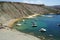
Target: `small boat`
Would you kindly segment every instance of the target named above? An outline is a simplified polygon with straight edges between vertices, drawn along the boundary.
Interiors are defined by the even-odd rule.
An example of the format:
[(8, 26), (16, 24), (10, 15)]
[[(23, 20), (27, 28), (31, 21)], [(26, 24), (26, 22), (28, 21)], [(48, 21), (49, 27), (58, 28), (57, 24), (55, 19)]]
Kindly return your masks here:
[(23, 22), (25, 21), (24, 19)]
[(56, 24), (59, 26), (60, 26), (60, 24)]
[(33, 22), (32, 27), (37, 27), (36, 23), (34, 23)]
[(46, 29), (42, 28), (38, 31), (45, 32), (46, 32)]
[(21, 24), (16, 24), (16, 26), (21, 26)]
[(54, 17), (52, 16), (46, 16), (49, 17)]

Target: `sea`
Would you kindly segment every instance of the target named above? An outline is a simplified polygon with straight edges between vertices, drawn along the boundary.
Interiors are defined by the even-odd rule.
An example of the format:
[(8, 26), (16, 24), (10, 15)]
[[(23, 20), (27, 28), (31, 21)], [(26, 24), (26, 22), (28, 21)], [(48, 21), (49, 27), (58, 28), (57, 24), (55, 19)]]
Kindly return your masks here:
[[(14, 28), (21, 32), (31, 35), (32, 35), (43, 40), (60, 40), (60, 15), (39, 15), (41, 16), (37, 16), (33, 18), (26, 18), (22, 20), (21, 20), (14, 24)], [(42, 28), (46, 29), (46, 32), (44, 32), (38, 31)], [(33, 22), (36, 23), (37, 27), (32, 27)], [(17, 24), (21, 24), (22, 25), (17, 25)], [(24, 21), (23, 22), (23, 20), (24, 20)]]

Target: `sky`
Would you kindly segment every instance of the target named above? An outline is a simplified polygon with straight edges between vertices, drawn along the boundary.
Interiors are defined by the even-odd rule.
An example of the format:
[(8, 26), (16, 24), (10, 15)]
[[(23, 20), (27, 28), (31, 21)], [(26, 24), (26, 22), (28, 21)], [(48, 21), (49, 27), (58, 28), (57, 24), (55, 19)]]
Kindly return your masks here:
[(56, 5), (60, 5), (60, 0), (0, 0), (1, 1), (7, 1), (18, 2), (30, 3), (35, 4), (44, 4), (50, 6)]

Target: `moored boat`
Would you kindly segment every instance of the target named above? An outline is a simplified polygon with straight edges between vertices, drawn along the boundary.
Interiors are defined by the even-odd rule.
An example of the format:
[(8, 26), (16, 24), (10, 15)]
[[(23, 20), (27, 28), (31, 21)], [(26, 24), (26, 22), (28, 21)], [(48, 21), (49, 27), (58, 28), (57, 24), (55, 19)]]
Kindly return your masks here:
[(38, 31), (45, 32), (46, 32), (46, 29), (44, 28), (42, 28)]
[(37, 27), (36, 23), (34, 23), (33, 22), (32, 27)]
[(20, 26), (22, 24), (17, 24), (15, 25)]

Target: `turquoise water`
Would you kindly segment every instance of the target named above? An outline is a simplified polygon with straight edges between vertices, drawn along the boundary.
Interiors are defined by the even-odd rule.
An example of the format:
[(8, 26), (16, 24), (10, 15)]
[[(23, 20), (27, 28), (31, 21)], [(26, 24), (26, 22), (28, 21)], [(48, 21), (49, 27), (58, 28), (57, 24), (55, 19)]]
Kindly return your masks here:
[[(38, 16), (34, 18), (26, 19), (25, 19), (24, 23), (23, 21), (19, 21), (18, 20), (17, 25), (18, 23), (23, 25), (19, 26), (14, 25), (14, 29), (15, 28), (20, 31), (26, 33), (37, 37), (42, 39), (43, 40), (60, 40), (60, 27), (56, 24), (60, 24), (60, 15), (46, 15), (44, 16)], [(44, 28), (48, 31), (44, 32), (42, 32), (38, 31), (42, 28)], [(37, 26), (38, 27), (32, 27), (32, 22), (35, 22)], [(48, 17), (48, 16), (52, 16), (53, 17)], [(53, 36), (48, 36), (51, 35)]]

